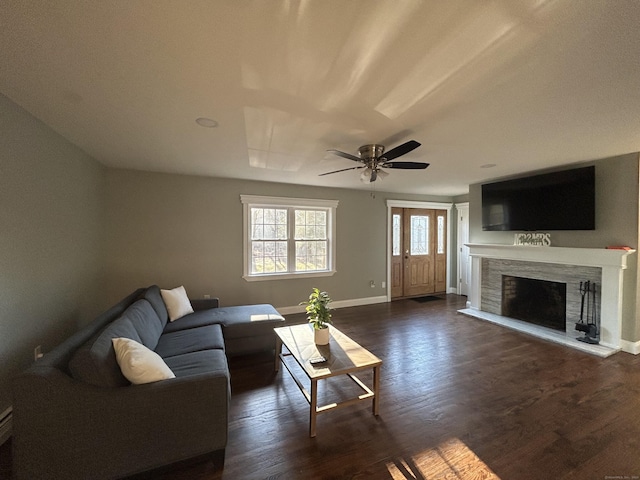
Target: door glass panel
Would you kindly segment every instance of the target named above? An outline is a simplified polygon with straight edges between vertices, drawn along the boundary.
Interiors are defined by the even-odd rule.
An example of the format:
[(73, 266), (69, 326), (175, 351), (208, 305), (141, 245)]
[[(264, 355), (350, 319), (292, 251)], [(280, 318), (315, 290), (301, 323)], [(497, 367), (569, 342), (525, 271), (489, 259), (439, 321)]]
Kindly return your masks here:
[(392, 217), (392, 256), (399, 256), (401, 247), (400, 244), (401, 222), (401, 216), (398, 214), (394, 214)]
[(429, 237), (429, 216), (423, 216), (411, 215), (411, 236), (410, 255), (428, 255), (429, 249), (429, 245), (428, 241)]
[(444, 216), (440, 215), (437, 218), (437, 254), (444, 254)]

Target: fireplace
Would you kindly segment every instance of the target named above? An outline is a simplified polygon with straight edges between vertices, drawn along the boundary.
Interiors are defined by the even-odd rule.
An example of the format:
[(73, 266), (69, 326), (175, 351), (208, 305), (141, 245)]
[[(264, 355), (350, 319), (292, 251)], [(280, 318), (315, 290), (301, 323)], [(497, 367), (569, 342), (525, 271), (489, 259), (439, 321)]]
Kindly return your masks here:
[[(608, 356), (621, 349), (636, 354), (636, 346), (622, 339), (622, 328), (625, 279), (634, 279), (635, 269), (628, 269), (627, 258), (636, 254), (635, 250), (626, 250), (595, 248), (548, 247), (480, 244), (468, 244), (471, 258), (471, 281), (467, 307), (461, 313), (595, 354), (602, 356)], [(565, 330), (561, 331), (508, 317), (502, 313), (502, 275), (563, 283), (566, 284)], [(589, 345), (576, 339), (583, 334), (575, 328), (581, 316), (582, 306), (580, 283), (590, 282), (598, 285), (593, 308), (599, 324), (600, 345)]]
[(501, 315), (507, 317), (521, 320), (538, 325), (555, 329), (564, 332), (566, 328), (566, 283), (506, 275), (502, 275), (502, 288)]

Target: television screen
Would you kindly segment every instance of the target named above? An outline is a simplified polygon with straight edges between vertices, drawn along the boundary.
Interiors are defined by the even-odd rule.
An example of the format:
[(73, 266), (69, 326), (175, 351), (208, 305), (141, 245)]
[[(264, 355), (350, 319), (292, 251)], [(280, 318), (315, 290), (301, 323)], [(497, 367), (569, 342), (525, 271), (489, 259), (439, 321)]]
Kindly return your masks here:
[(482, 215), (483, 231), (535, 231), (558, 230), (595, 230), (595, 166), (580, 168), (491, 183), (482, 185)]

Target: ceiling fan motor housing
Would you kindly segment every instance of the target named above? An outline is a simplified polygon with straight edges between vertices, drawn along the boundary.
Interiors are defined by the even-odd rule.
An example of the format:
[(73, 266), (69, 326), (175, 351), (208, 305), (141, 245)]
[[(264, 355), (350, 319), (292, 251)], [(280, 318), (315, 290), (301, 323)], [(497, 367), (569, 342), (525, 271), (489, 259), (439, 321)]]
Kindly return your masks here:
[(358, 150), (360, 157), (365, 160), (376, 159), (380, 157), (383, 153), (385, 149), (384, 145), (374, 144), (369, 144), (367, 145), (361, 146)]

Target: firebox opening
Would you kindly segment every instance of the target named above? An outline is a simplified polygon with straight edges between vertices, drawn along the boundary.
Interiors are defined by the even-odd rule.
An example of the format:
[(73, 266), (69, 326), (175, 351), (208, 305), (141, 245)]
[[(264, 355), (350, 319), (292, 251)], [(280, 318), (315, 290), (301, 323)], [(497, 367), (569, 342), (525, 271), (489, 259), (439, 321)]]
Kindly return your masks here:
[(562, 331), (566, 331), (566, 283), (502, 275), (502, 315)]

